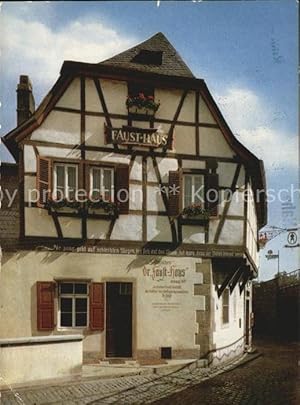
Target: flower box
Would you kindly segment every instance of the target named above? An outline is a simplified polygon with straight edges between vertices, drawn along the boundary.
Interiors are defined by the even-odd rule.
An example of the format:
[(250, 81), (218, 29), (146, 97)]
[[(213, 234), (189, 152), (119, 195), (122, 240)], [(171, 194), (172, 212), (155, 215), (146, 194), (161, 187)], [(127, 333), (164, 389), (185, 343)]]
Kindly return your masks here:
[(130, 114), (134, 114), (150, 116), (154, 116), (155, 112), (156, 111), (147, 108), (145, 107), (131, 106), (129, 107), (128, 108), (128, 113)]
[(209, 210), (205, 209), (202, 205), (198, 204), (191, 204), (193, 205), (184, 208), (181, 215), (183, 219), (188, 219), (205, 221), (209, 221), (210, 216), (211, 214)]
[(104, 215), (108, 217), (118, 217), (118, 208), (117, 204), (109, 201), (99, 200), (88, 200), (84, 202), (82, 201), (72, 201), (65, 199), (59, 200), (49, 199), (44, 207), (51, 211), (55, 211), (59, 213), (77, 212), (79, 214), (84, 215), (89, 214)]
[(139, 95), (133, 96), (128, 96), (126, 102), (127, 109), (129, 114), (134, 114), (146, 116), (154, 116), (155, 112), (158, 110), (160, 103), (155, 102), (154, 97), (152, 96), (147, 96), (142, 93), (137, 94)]
[(118, 216), (118, 208), (117, 204), (113, 203), (113, 202), (101, 200), (93, 201), (89, 200), (87, 203), (88, 211), (94, 214), (101, 214), (106, 215), (110, 217), (114, 217)]

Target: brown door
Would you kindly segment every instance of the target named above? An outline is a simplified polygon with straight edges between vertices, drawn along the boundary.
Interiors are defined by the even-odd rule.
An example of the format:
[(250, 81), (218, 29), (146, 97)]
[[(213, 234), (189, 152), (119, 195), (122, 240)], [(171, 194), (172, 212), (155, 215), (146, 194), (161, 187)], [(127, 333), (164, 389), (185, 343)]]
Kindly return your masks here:
[(132, 357), (132, 283), (107, 282), (106, 285), (106, 357)]

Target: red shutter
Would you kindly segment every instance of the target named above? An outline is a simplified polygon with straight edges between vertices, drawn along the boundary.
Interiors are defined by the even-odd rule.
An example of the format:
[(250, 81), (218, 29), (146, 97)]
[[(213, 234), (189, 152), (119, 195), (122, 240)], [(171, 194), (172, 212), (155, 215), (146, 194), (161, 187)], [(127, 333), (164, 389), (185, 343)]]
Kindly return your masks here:
[(179, 171), (170, 171), (169, 174), (169, 191), (168, 189), (169, 201), (168, 212), (169, 216), (174, 217), (178, 216), (181, 212), (182, 206), (182, 175), (181, 170), (177, 170)]
[(90, 295), (89, 299), (90, 313), (90, 330), (97, 330), (104, 331), (104, 283), (92, 283), (90, 286)]
[(49, 331), (54, 329), (54, 300), (55, 282), (37, 282), (37, 329), (40, 331)]
[(128, 214), (129, 210), (129, 166), (120, 166), (116, 168), (115, 177), (115, 202), (118, 203), (119, 209), (119, 213), (122, 214)]
[(217, 216), (218, 214), (219, 192), (219, 179), (218, 174), (213, 173), (209, 173), (206, 177), (206, 190), (207, 208), (210, 212), (211, 217), (212, 216)]
[(38, 207), (43, 207), (49, 198), (52, 191), (52, 163), (51, 159), (38, 156), (37, 163), (37, 188), (39, 195), (39, 199), (37, 203)]

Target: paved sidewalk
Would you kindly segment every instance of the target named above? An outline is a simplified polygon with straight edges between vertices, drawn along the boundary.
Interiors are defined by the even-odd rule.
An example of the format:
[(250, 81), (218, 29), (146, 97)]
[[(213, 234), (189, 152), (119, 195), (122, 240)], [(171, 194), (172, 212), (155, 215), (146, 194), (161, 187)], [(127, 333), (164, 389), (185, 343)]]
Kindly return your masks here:
[[(2, 392), (1, 405), (12, 405), (16, 404), (31, 405), (57, 405), (62, 404), (66, 405), (97, 404), (142, 404), (149, 403), (182, 390), (230, 369), (241, 363), (241, 358), (229, 364), (213, 368), (196, 368), (196, 363), (184, 367), (179, 370), (166, 375), (160, 375), (154, 374), (126, 376), (116, 378), (98, 379), (40, 387), (22, 389), (11, 391)], [(253, 359), (255, 355), (245, 355), (243, 359), (246, 360)]]

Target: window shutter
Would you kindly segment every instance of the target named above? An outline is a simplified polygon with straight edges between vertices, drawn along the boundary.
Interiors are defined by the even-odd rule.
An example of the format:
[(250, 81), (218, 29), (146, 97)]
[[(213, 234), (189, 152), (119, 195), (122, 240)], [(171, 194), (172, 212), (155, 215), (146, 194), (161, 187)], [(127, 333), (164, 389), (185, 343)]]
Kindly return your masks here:
[(169, 198), (168, 202), (169, 200), (168, 212), (169, 216), (174, 217), (178, 216), (181, 212), (182, 204), (181, 205), (182, 199), (182, 174), (181, 170), (177, 170), (179, 171), (169, 171), (169, 194), (168, 192)]
[(211, 217), (212, 216), (217, 216), (218, 214), (219, 192), (219, 179), (218, 174), (213, 173), (209, 173), (206, 177), (206, 190), (207, 208), (210, 212)]
[(104, 331), (104, 283), (92, 283), (90, 286), (90, 297), (89, 301), (90, 309), (90, 330), (97, 330)]
[(37, 282), (37, 329), (40, 331), (49, 331), (54, 329), (54, 300), (55, 282)]
[(52, 163), (51, 159), (38, 156), (37, 163), (37, 189), (39, 194), (39, 198), (37, 204), (38, 207), (43, 207), (49, 198), (51, 194), (52, 190)]
[(116, 168), (115, 177), (115, 202), (118, 203), (119, 211), (120, 214), (128, 214), (129, 210), (129, 166), (120, 166)]

